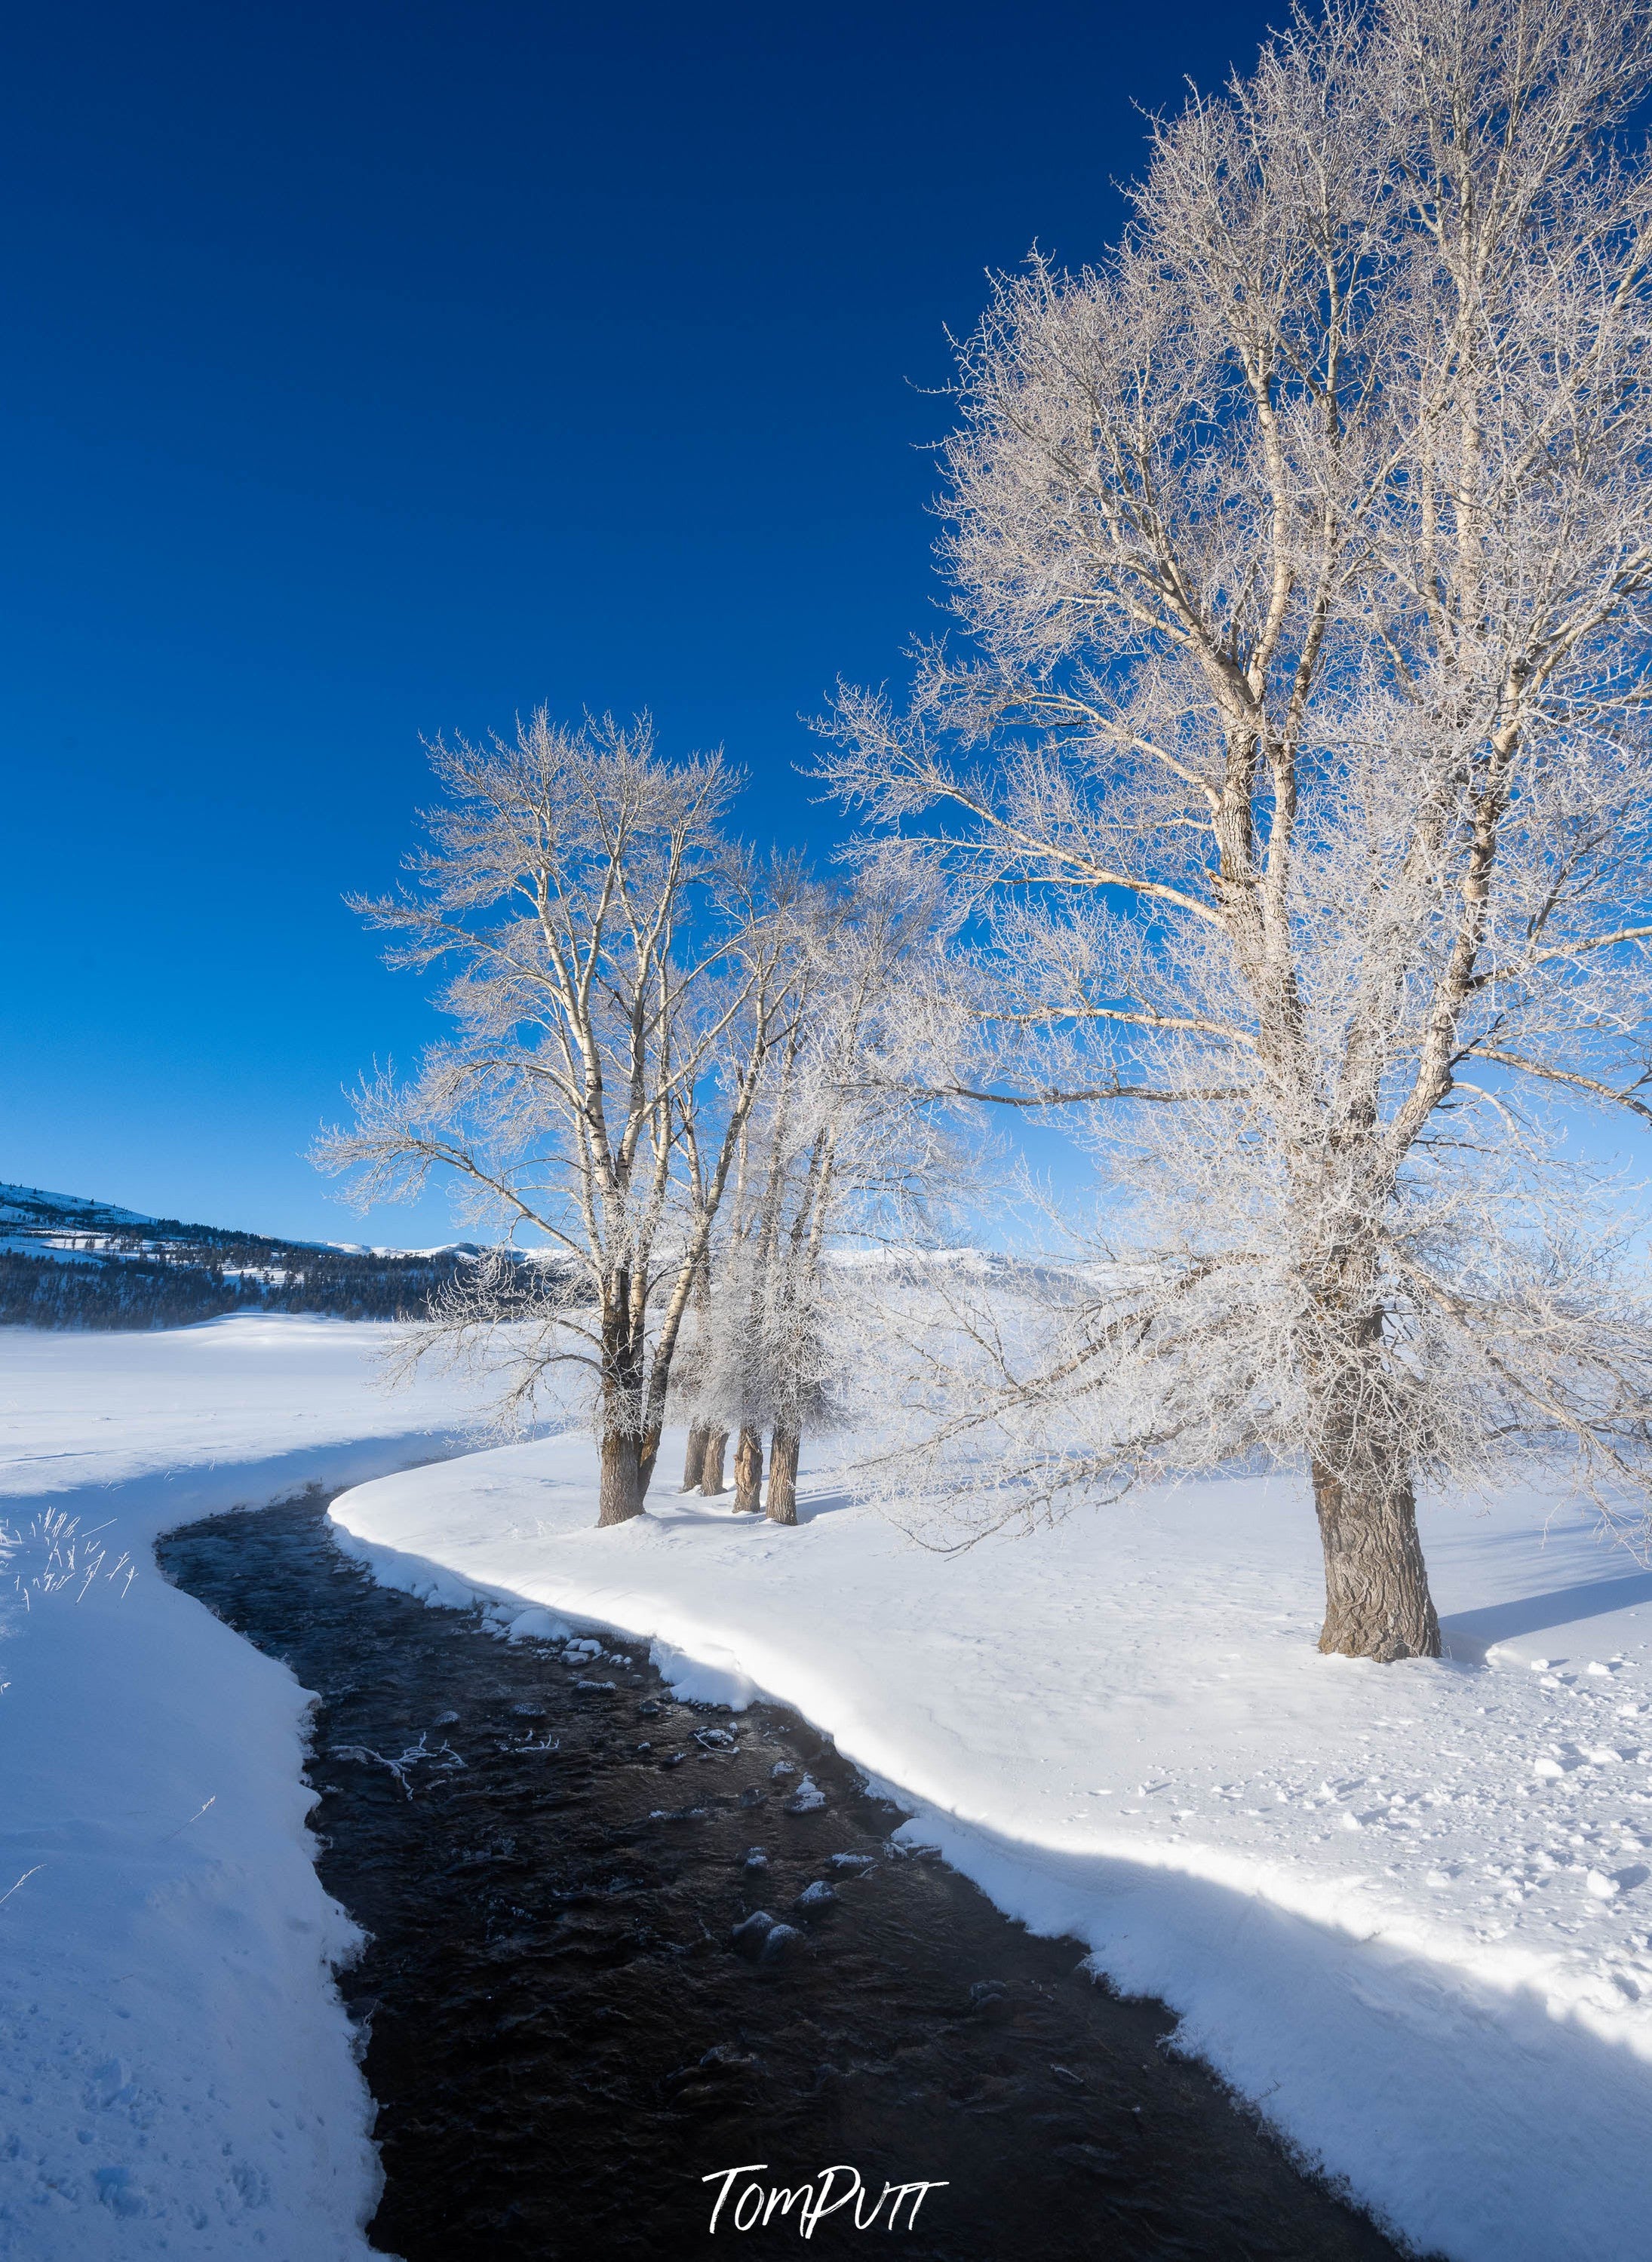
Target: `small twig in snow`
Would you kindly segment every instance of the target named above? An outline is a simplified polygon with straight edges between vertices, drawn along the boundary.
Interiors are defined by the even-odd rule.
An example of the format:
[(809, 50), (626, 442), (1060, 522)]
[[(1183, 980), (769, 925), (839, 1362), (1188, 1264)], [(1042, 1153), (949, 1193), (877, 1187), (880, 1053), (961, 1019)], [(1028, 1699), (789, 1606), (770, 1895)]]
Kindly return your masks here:
[(172, 1832), (168, 1833), (166, 1837), (162, 1842), (169, 1842), (203, 1814), (215, 1803), (216, 1794), (213, 1794), (199, 1808)]

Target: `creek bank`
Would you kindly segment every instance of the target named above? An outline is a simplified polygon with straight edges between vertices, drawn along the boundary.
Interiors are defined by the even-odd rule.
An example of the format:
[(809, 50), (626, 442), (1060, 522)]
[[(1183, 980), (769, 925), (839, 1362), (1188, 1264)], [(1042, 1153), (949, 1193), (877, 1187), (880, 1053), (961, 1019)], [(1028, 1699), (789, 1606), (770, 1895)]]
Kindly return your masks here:
[[(735, 1717), (680, 1700), (622, 1639), (564, 1649), (490, 1634), (475, 1610), (432, 1609), (373, 1582), (330, 1542), (321, 1499), (198, 1524), (161, 1542), (166, 1572), (318, 1693), (310, 1765), (321, 1878), (371, 1937), (341, 1985), (362, 2033), (386, 2183), (371, 2239), (409, 2262), (705, 2252), (718, 2179), (761, 2161), (766, 2185), (792, 2187), (848, 2162), (867, 2186), (932, 2186), (902, 2251), (938, 2262), (990, 2262), (1034, 2244), (1052, 2262), (1247, 2252), (1307, 2262), (1373, 2262), (1395, 2251), (1372, 2226), (1307, 2178), (1202, 2070), (1166, 2052), (1170, 2014), (1096, 1985), (1078, 1943), (1030, 1935), (927, 1849), (895, 1840), (902, 1817), (799, 1718), (764, 1704)], [(761, 2251), (797, 2230), (780, 2215), (748, 2234)], [(816, 2240), (854, 2240), (853, 2217), (827, 2215)], [(754, 1956), (735, 1938), (761, 1913), (770, 1918)]]

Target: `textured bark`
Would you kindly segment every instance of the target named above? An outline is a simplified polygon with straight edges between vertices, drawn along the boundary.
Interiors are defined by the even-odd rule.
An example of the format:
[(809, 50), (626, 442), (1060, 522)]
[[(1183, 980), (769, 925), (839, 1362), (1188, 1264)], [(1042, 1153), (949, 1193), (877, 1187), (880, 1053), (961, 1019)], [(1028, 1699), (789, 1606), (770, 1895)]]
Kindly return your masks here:
[(710, 1432), (704, 1425), (696, 1421), (690, 1426), (688, 1436), (681, 1490), (684, 1492), (695, 1491), (701, 1488), (705, 1453), (710, 1438)]
[(638, 1488), (639, 1502), (646, 1496), (656, 1466), (662, 1431), (659, 1427), (653, 1427), (645, 1432), (638, 1447)]
[(632, 1519), (642, 1512), (644, 1490), (640, 1469), (639, 1441), (634, 1433), (614, 1430), (603, 1435), (601, 1444), (601, 1457), (598, 1528), (610, 1527)]
[(797, 1522), (796, 1509), (796, 1481), (801, 1440), (798, 1430), (776, 1426), (771, 1441), (767, 1512), (768, 1519), (780, 1524), (795, 1525)]
[(736, 1512), (761, 1513), (763, 1458), (761, 1441), (759, 1434), (748, 1427), (742, 1427), (736, 1451), (734, 1466), (735, 1481), (733, 1508)]
[(1391, 1661), (1411, 1657), (1439, 1657), (1442, 1646), (1417, 1528), (1413, 1489), (1406, 1475), (1361, 1456), (1339, 1474), (1316, 1462), (1312, 1478), (1324, 1558), (1327, 1611), (1317, 1646), (1324, 1653)]
[(719, 1496), (726, 1490), (725, 1459), (728, 1435), (725, 1430), (709, 1432), (704, 1442), (700, 1487), (703, 1495)]
[(602, 1385), (598, 1529), (628, 1522), (641, 1513), (653, 1460), (644, 1468), (644, 1438), (638, 1430), (642, 1384), (641, 1313), (633, 1298), (631, 1275), (623, 1268), (604, 1286), (602, 1338)]

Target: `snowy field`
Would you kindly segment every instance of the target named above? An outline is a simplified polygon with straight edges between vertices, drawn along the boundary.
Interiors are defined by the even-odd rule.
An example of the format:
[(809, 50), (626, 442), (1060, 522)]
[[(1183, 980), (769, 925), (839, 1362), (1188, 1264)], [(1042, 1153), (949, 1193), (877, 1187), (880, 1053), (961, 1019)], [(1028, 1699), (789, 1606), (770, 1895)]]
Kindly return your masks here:
[[(669, 1475), (638, 1524), (595, 1533), (589, 1443), (561, 1439), (409, 1468), (452, 1445), (466, 1408), (442, 1388), (390, 1397), (374, 1387), (376, 1329), (280, 1316), (141, 1336), (0, 1334), (0, 1510), (12, 1536), (0, 1606), (0, 2254), (56, 2262), (118, 2256), (358, 2258), (377, 2185), (367, 2100), (327, 1967), (350, 1934), (311, 1869), (298, 1760), (305, 1701), (293, 1679), (159, 1578), (148, 1551), (155, 1533), (218, 1509), (285, 1498), (308, 1480), (358, 1485), (335, 1507), (343, 1537), (388, 1581), (437, 1600), (489, 1599), (523, 1634), (588, 1626), (646, 1637), (683, 1693), (740, 1704), (759, 1690), (793, 1703), (914, 1812), (907, 1833), (937, 1843), (1014, 1915), (1082, 1937), (1122, 1986), (1161, 1995), (1183, 2014), (1182, 2037), (1399, 2230), (1463, 2262), (1652, 2258), (1643, 2172), (1652, 2071), (1652, 1575), (1529, 1498), (1482, 1517), (1436, 1508), (1425, 1533), (1454, 1660), (1383, 1668), (1317, 1656), (1317, 1552), (1308, 1506), (1291, 1487), (1234, 1482), (1136, 1502), (944, 1560), (850, 1503), (827, 1456), (805, 1467), (801, 1529), (785, 1531), (674, 1494)], [(74, 1577), (42, 1519), (78, 1519)]]
[(0, 2255), (53, 2262), (159, 2255), (323, 2262), (369, 2254), (360, 2230), (378, 2195), (369, 2101), (328, 1964), (350, 1948), (351, 1928), (312, 1869), (299, 1766), (306, 1702), (295, 1681), (160, 1577), (149, 1550), (155, 1533), (204, 1514), (289, 1497), (309, 1481), (349, 1482), (444, 1450), (461, 1408), (450, 1392), (389, 1398), (376, 1388), (371, 1355), (383, 1330), (332, 1322), (237, 1317), (174, 1332), (140, 1335), (0, 1333)]
[(740, 1704), (761, 1692), (794, 1704), (915, 1812), (907, 1834), (938, 1844), (1004, 1908), (1040, 1930), (1076, 1934), (1123, 1989), (1161, 1996), (1182, 2014), (1181, 2037), (1397, 2232), (1458, 2262), (1628, 2262), (1652, 2255), (1646, 2162), (1652, 2098), (1652, 1577), (1566, 1513), (1545, 1534), (1542, 1501), (1511, 1497), (1489, 1516), (1434, 1508), (1424, 1534), (1453, 1661), (1388, 1666), (1318, 1657), (1319, 1566), (1310, 1507), (1295, 1486), (1233, 1481), (1085, 1514), (1035, 1538), (999, 1538), (953, 1560), (922, 1552), (847, 1496), (826, 1456), (810, 1473), (796, 1531), (674, 1494), (668, 1437), (664, 1483), (637, 1524), (595, 1531), (591, 1447), (576, 1438), (516, 1446), (367, 1483), (334, 1504), (339, 1530), (382, 1578), (435, 1601), (492, 1600), (521, 1636), (607, 1626), (653, 1640), (656, 1660), (682, 1693)]

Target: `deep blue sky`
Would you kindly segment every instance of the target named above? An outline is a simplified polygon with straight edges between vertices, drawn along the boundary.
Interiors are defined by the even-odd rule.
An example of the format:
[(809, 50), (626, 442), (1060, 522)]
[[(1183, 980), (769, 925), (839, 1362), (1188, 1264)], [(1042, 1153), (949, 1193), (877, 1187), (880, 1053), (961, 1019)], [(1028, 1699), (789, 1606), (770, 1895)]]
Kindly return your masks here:
[(668, 748), (722, 742), (753, 776), (744, 823), (760, 839), (829, 840), (836, 818), (810, 804), (804, 727), (833, 677), (898, 674), (903, 640), (934, 621), (930, 442), (947, 427), (945, 330), (973, 321), (987, 266), (1014, 263), (1034, 240), (1076, 262), (1112, 234), (1149, 107), (1254, 54), (1266, 11), (1046, 4), (567, 8), (503, 4), (75, 7), (11, 11), (0, 109), (1, 705), (7, 830), (0, 1177), (263, 1230), (418, 1241), (446, 1233), (442, 1203), (354, 1221), (301, 1158), (312, 1133), (374, 1053), (409, 1059), (434, 1027), (414, 980), (387, 974), (339, 897), (392, 880), (424, 783), (419, 733), (507, 726), (517, 709), (653, 708)]

